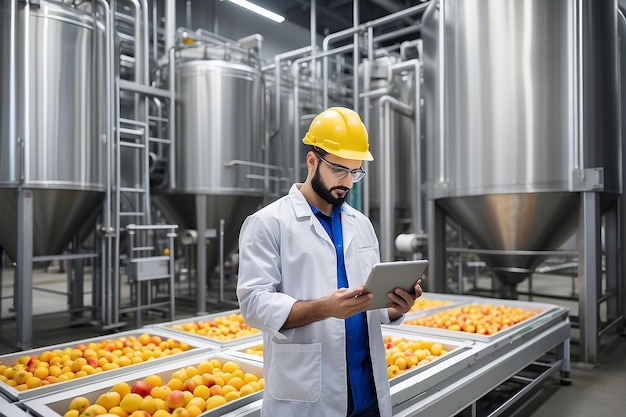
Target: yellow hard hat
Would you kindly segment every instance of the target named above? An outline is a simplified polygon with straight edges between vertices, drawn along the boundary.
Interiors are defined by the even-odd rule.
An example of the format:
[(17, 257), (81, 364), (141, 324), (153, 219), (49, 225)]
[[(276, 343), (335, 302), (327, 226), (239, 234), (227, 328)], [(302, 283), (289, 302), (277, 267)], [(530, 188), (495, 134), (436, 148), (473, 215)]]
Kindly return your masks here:
[(355, 111), (342, 107), (331, 107), (317, 115), (311, 123), (308, 131), (302, 141), (305, 144), (318, 147), (329, 153), (345, 159), (373, 161), (373, 157), (369, 151), (368, 135), (367, 130), (360, 117)]

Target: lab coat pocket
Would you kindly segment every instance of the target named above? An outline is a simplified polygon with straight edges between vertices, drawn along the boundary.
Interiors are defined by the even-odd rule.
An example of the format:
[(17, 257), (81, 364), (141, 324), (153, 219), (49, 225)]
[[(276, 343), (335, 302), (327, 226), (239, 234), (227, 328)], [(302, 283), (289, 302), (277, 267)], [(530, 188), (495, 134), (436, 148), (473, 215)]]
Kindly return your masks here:
[(363, 276), (367, 277), (373, 267), (379, 260), (378, 252), (372, 247), (359, 247), (359, 253), (360, 265), (362, 265)]
[(270, 369), (268, 374), (269, 378), (266, 382), (265, 389), (273, 399), (286, 401), (317, 402), (321, 395), (322, 371), (322, 346), (320, 342), (312, 344), (273, 344)]

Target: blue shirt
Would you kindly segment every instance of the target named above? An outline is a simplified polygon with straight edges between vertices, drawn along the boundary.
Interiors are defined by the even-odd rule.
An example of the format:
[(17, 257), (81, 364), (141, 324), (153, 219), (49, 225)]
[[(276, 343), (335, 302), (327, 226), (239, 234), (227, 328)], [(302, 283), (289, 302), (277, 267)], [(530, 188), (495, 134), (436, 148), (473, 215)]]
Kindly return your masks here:
[[(376, 399), (374, 388), (368, 340), (367, 319), (366, 313), (362, 312), (345, 319), (346, 339), (346, 349), (349, 385), (354, 406), (352, 411), (361, 411), (374, 403)], [(338, 288), (349, 288), (344, 261), (342, 228), (341, 223), (341, 207), (335, 207), (330, 217), (329, 217), (311, 205), (312, 210), (333, 241), (337, 258), (337, 281)]]

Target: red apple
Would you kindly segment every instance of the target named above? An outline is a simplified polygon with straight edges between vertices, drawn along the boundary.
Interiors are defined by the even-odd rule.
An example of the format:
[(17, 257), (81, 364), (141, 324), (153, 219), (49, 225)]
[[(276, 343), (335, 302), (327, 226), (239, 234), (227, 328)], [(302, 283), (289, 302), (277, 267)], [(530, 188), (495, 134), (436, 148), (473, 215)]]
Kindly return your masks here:
[(147, 382), (143, 381), (135, 381), (131, 387), (131, 393), (135, 393), (140, 395), (141, 397), (145, 397), (150, 394), (151, 390), (151, 387)]

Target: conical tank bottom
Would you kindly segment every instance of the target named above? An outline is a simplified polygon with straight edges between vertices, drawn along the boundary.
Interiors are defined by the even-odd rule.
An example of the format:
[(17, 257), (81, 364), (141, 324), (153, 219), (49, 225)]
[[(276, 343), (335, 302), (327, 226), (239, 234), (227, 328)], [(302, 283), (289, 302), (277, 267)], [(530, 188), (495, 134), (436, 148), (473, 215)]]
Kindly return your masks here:
[[(47, 189), (33, 189), (33, 256), (54, 255), (61, 254), (72, 238), (80, 229), (85, 227), (86, 222), (94, 218), (93, 214), (99, 210), (104, 199), (104, 192), (79, 190)], [(18, 247), (18, 234), (17, 230), (18, 218), (17, 206), (18, 198), (17, 191), (12, 188), (0, 188), (0, 244), (14, 261), (17, 257)]]
[(576, 229), (579, 210), (579, 194), (567, 192), (496, 194), (441, 199), (437, 201), (450, 217), (462, 227), (473, 248), (498, 251), (498, 253), (479, 254), (504, 285), (514, 286), (523, 281), (546, 257), (539, 254), (507, 254), (506, 251), (539, 251), (556, 250)]
[[(264, 199), (260, 196), (248, 195), (206, 194), (206, 211), (205, 215), (207, 229), (216, 231), (216, 238), (208, 240), (207, 268), (209, 272), (219, 265), (219, 234), (220, 220), (224, 219), (224, 257), (236, 249), (241, 226), (246, 217), (258, 208)], [(152, 199), (155, 207), (159, 209), (169, 222), (179, 225), (180, 230), (189, 229), (197, 229), (197, 199), (201, 194), (169, 193), (153, 194)]]

